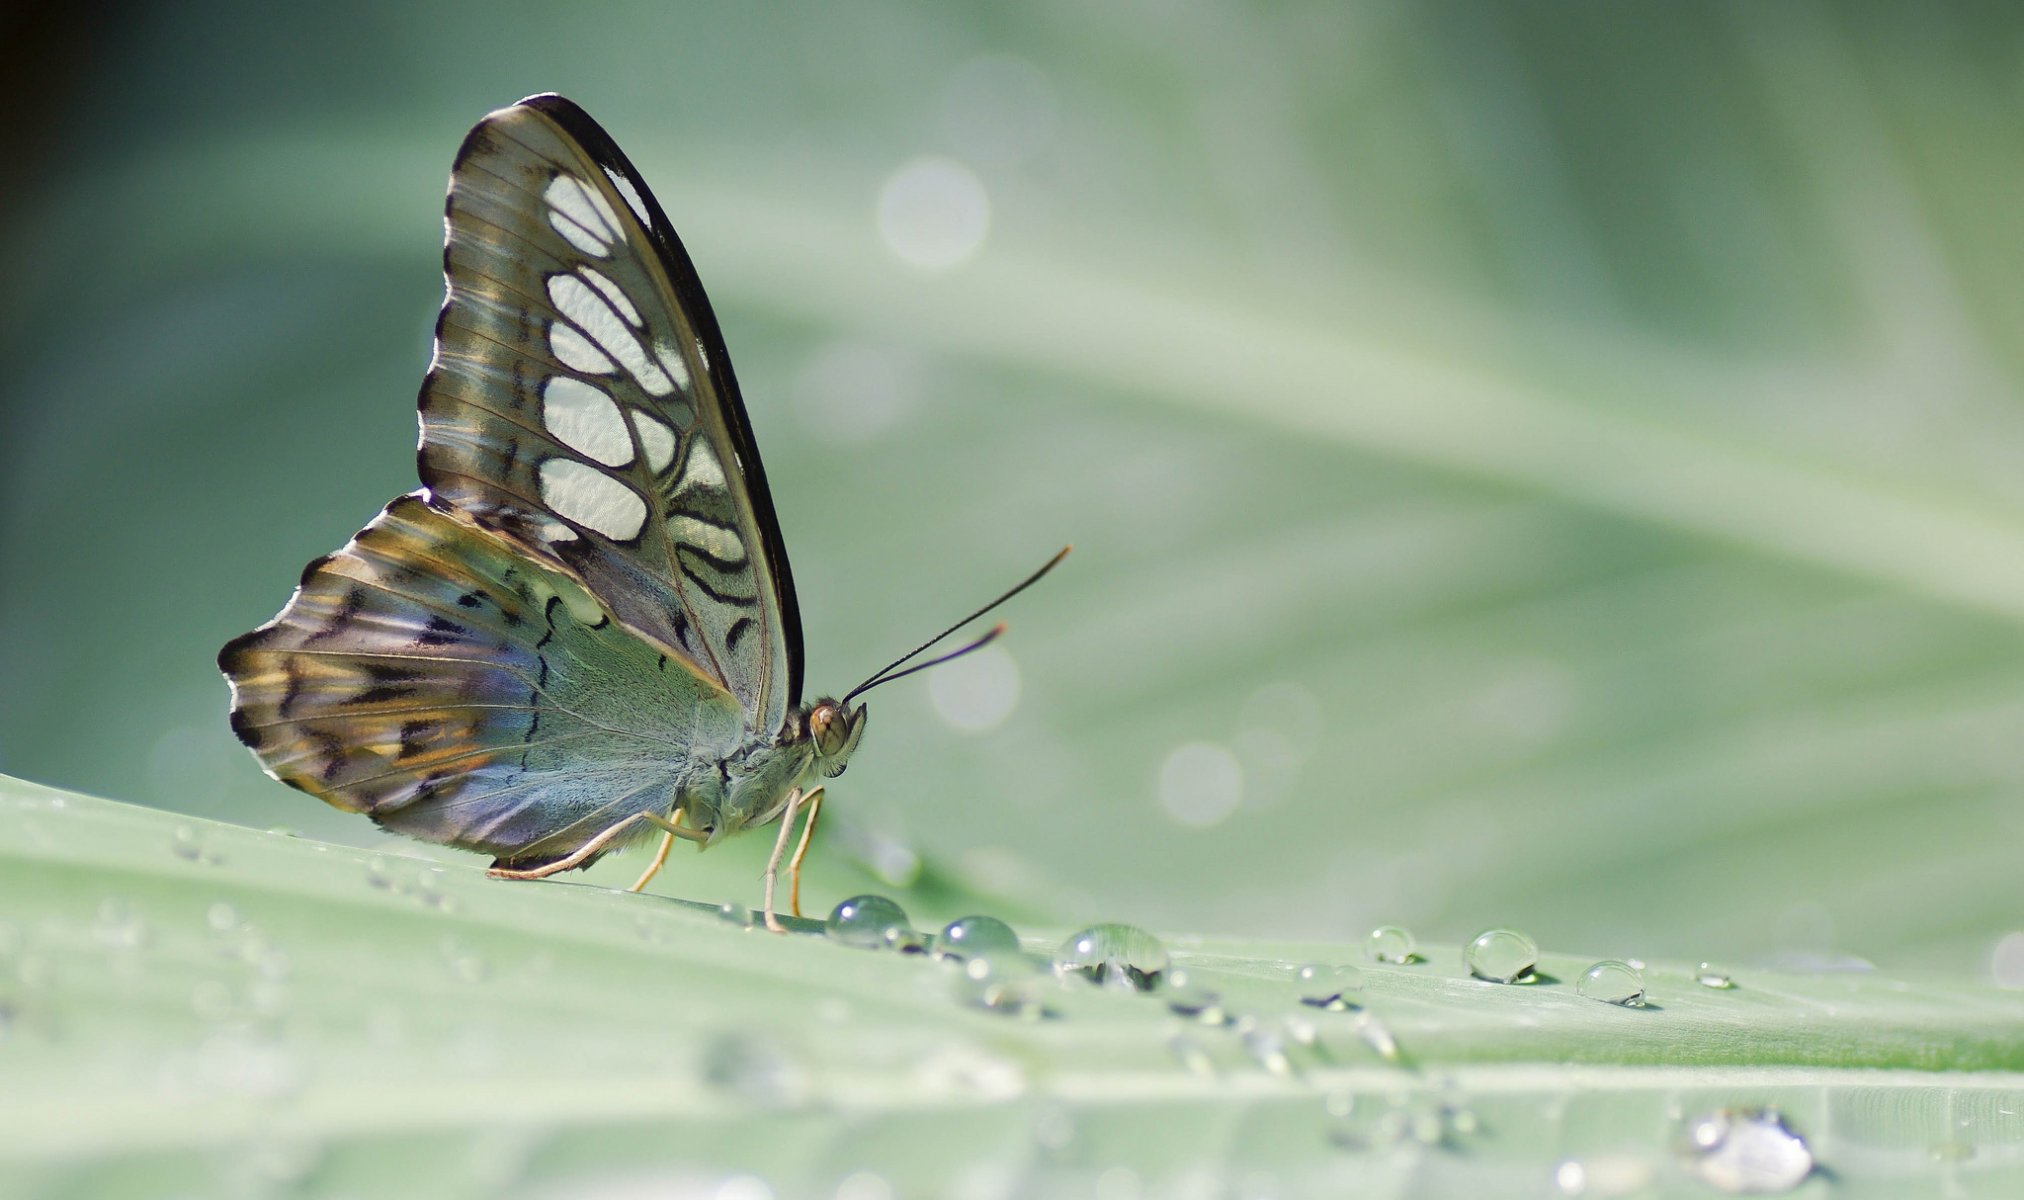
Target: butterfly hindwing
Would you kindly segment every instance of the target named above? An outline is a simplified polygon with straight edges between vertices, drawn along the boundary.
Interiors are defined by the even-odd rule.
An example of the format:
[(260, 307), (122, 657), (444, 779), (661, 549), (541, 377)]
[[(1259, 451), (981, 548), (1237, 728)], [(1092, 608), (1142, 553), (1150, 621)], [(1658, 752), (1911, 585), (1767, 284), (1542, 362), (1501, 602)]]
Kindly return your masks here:
[(799, 700), (802, 646), (793, 589), (758, 455), (713, 314), (680, 243), (634, 169), (597, 125), (568, 100), (542, 95), (489, 115), (468, 136), (454, 166), (446, 212), (446, 303), (438, 323), (436, 356), (422, 390), (421, 475), (435, 499), (582, 583), (620, 622), (736, 696), (754, 731), (776, 732)]
[(491, 853), (510, 864), (564, 856), (620, 818), (643, 809), (665, 810), (686, 774), (706, 769), (697, 750), (739, 743), (745, 716), (732, 696), (619, 625), (581, 584), (417, 494), (399, 498), (340, 551), (309, 566), (294, 597), (272, 622), (228, 644), (219, 659), (234, 689), (233, 727), (273, 776), (342, 808), (369, 813), (380, 825), (413, 837)]

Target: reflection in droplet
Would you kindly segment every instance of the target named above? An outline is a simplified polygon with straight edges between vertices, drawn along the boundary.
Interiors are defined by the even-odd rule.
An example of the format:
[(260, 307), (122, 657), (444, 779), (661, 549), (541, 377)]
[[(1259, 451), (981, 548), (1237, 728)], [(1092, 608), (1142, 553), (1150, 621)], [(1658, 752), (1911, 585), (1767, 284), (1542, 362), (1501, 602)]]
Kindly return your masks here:
[(1017, 707), (1020, 691), (1020, 677), (1014, 657), (1002, 645), (992, 644), (939, 667), (928, 675), (929, 698), (938, 716), (951, 727), (967, 732), (985, 732), (1003, 723)]
[(1177, 747), (1167, 755), (1159, 770), (1158, 789), (1160, 805), (1173, 819), (1191, 827), (1206, 828), (1220, 823), (1236, 811), (1243, 798), (1243, 771), (1234, 754), (1222, 745), (1206, 742), (1190, 742)]
[(877, 200), (877, 229), (889, 251), (906, 264), (927, 271), (946, 271), (970, 261), (981, 248), (989, 228), (990, 208), (988, 194), (981, 180), (967, 165), (946, 157), (928, 156), (910, 161), (886, 181)]
[(1416, 944), (1412, 933), (1400, 927), (1387, 925), (1376, 928), (1367, 937), (1365, 947), (1366, 956), (1373, 961), (1394, 964), (1410, 964), (1416, 960)]
[(1106, 922), (1072, 934), (1055, 953), (1054, 966), (1056, 973), (1063, 976), (1076, 975), (1096, 984), (1125, 985), (1139, 991), (1148, 991), (1158, 986), (1171, 961), (1164, 946), (1156, 937), (1136, 927)]
[(1695, 976), (1695, 982), (1704, 987), (1719, 990), (1733, 989), (1736, 985), (1732, 977), (1725, 971), (1716, 968), (1713, 964), (1704, 961), (1697, 965)]
[(1302, 1004), (1343, 1012), (1354, 1006), (1348, 995), (1360, 991), (1363, 985), (1362, 972), (1356, 967), (1347, 965), (1307, 964), (1296, 969), (1294, 977), (1295, 989)]
[(1524, 979), (1534, 971), (1538, 953), (1536, 943), (1527, 935), (1510, 929), (1496, 928), (1479, 933), (1463, 951), (1464, 962), (1474, 977), (1497, 983), (1512, 983)]
[(946, 957), (963, 958), (1020, 953), (1021, 947), (1017, 933), (1003, 921), (989, 915), (972, 915), (957, 919), (945, 926), (935, 943), (935, 953)]
[(1812, 1172), (1815, 1162), (1803, 1138), (1788, 1127), (1775, 1109), (1724, 1109), (1693, 1119), (1688, 1126), (1691, 1171), (1706, 1183), (1730, 1193), (1774, 1193), (1792, 1190)]
[(848, 898), (835, 906), (826, 923), (827, 935), (843, 944), (863, 948), (882, 948), (888, 944), (887, 932), (889, 928), (911, 929), (910, 920), (898, 904), (887, 898), (873, 893)]
[(1577, 992), (1584, 997), (1613, 1005), (1636, 1007), (1644, 1004), (1646, 993), (1642, 975), (1637, 969), (1622, 961), (1604, 960), (1589, 967), (1577, 985)]

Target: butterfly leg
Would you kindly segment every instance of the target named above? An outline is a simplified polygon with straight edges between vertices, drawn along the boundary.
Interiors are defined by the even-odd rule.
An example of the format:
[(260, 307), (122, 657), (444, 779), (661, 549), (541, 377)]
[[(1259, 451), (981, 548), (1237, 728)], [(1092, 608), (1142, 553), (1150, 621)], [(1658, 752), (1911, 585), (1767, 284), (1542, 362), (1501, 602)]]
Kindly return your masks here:
[(664, 866), (673, 843), (684, 832), (678, 828), (683, 812), (680, 807), (675, 807), (667, 820), (669, 825), (663, 826), (663, 835), (652, 861), (644, 871), (628, 889), (631, 892), (640, 892)]
[(778, 867), (794, 823), (795, 817), (803, 799), (802, 790), (798, 786), (789, 793), (786, 806), (780, 819), (780, 830), (764, 875), (764, 923), (769, 932), (785, 933), (786, 929), (777, 920), (774, 901)]
[(809, 793), (806, 801), (808, 810), (801, 837), (789, 867), (790, 883), (790, 909), (796, 917), (803, 917), (799, 901), (801, 865), (809, 848), (826, 788), (818, 786)]
[(582, 865), (602, 851), (605, 846), (635, 822), (649, 815), (644, 813), (635, 813), (616, 822), (599, 833), (578, 850), (564, 858), (532, 868), (523, 869), (494, 867), (487, 870), (487, 876), (495, 878), (523, 880), (539, 879)]

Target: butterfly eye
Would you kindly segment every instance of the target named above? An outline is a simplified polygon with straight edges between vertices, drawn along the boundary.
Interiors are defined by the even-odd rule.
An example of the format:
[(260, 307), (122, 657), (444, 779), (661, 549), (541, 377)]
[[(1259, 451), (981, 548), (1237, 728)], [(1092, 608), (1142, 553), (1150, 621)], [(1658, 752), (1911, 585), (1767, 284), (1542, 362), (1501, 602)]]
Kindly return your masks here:
[(818, 703), (809, 711), (808, 730), (819, 755), (826, 758), (847, 752), (853, 731), (852, 723), (841, 705), (834, 701), (825, 700)]

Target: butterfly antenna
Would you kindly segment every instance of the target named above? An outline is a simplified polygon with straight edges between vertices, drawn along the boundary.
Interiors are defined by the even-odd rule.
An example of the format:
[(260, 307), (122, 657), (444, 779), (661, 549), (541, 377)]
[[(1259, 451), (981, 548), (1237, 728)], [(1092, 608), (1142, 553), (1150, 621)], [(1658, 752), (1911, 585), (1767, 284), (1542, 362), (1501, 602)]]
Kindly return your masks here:
[(1072, 546), (1065, 546), (1041, 567), (1016, 585), (903, 656), (888, 665), (845, 695), (841, 703), (847, 704), (853, 698), (872, 688), (962, 656), (986, 645), (1004, 632), (1006, 627), (1001, 623), (976, 640), (958, 649), (902, 671), (897, 669), (943, 641), (963, 627), (1025, 590), (1046, 575), (1070, 553)]

